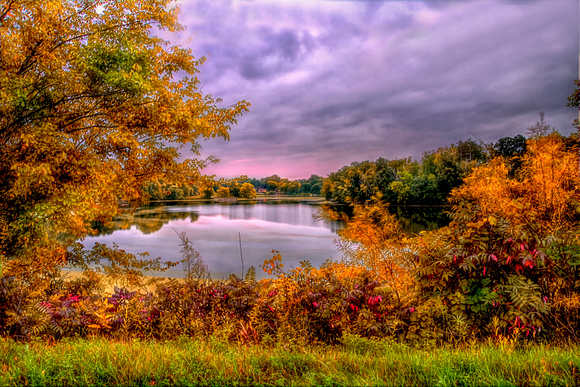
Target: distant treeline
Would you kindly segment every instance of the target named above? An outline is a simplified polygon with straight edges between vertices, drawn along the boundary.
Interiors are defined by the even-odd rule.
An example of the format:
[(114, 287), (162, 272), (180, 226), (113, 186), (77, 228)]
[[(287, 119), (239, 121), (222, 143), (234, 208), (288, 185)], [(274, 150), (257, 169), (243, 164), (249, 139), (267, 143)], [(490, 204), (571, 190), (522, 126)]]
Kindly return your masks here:
[(324, 180), (323, 176), (311, 175), (309, 179), (289, 180), (275, 174), (261, 179), (244, 176), (229, 179), (208, 177), (201, 179), (199, 183), (194, 185), (189, 185), (183, 184), (179, 185), (166, 183), (162, 180), (151, 182), (145, 185), (144, 190), (151, 200), (169, 200), (182, 199), (190, 197), (212, 198), (219, 197), (253, 198), (259, 194), (264, 195), (321, 195), (321, 192)]
[[(144, 188), (144, 192), (153, 200), (168, 200), (192, 197), (208, 198), (221, 197), (252, 198), (258, 195), (321, 195), (330, 201), (341, 204), (350, 204), (363, 203), (369, 200), (378, 200), (395, 205), (434, 205), (445, 204), (450, 192), (461, 185), (464, 179), (478, 166), (496, 157), (501, 157), (508, 163), (511, 177), (517, 177), (526, 151), (526, 136), (519, 134), (513, 137), (504, 137), (493, 143), (485, 143), (473, 140), (459, 141), (448, 146), (425, 152), (420, 160), (412, 160), (411, 157), (391, 160), (382, 157), (374, 161), (354, 162), (325, 177), (314, 175), (307, 179), (291, 180), (281, 177), (276, 174), (259, 179), (242, 176), (229, 179), (210, 177), (204, 177), (194, 185), (165, 184), (162, 180), (148, 183)], [(546, 124), (541, 113), (539, 122), (527, 129), (528, 137), (537, 137), (551, 133), (562, 138), (568, 148), (576, 146), (578, 134), (574, 133), (567, 137), (560, 134)]]

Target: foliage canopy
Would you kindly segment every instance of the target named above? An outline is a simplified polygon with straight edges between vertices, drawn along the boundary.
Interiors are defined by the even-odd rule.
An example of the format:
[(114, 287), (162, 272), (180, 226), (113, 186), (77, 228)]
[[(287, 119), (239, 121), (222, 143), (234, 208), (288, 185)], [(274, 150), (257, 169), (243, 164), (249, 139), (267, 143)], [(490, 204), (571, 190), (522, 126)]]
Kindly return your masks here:
[(193, 153), (199, 155), (199, 140), (216, 137), (228, 138), (229, 128), (249, 105), (245, 100), (220, 108), (221, 100), (201, 93), (197, 70), (206, 58), (195, 58), (190, 50), (173, 46), (155, 34), (184, 30), (177, 20), (178, 7), (170, 8), (170, 0), (51, 0), (45, 1), (9, 0), (0, 4), (0, 146), (3, 150), (0, 157), (0, 255), (7, 259), (28, 255), (49, 254), (65, 261), (65, 250), (57, 248), (65, 235), (76, 239), (90, 232), (89, 221), (105, 221), (117, 213), (119, 201), (140, 202), (143, 183), (161, 178), (178, 183), (192, 182), (199, 178), (201, 167), (212, 160), (181, 159), (180, 149), (187, 145)]

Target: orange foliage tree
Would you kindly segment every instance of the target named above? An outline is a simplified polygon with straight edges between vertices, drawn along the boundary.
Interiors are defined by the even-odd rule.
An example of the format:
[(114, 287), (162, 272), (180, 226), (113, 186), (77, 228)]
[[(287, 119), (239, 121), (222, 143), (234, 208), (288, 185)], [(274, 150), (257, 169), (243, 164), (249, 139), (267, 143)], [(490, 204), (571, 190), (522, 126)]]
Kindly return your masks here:
[(339, 244), (346, 260), (350, 265), (363, 267), (375, 274), (376, 279), (387, 285), (391, 292), (395, 303), (394, 307), (400, 310), (407, 308), (414, 296), (414, 281), (412, 271), (415, 267), (414, 256), (414, 251), (395, 217), (388, 211), (388, 207), (376, 200), (366, 205), (355, 205), (353, 209), (353, 216), (349, 217), (344, 229), (339, 230), (340, 239)]
[(528, 141), (528, 149), (519, 178), (508, 178), (509, 169), (500, 158), (476, 169), (452, 195), (454, 206), (449, 227), (420, 236), (415, 242), (418, 249), (419, 267), (416, 273), (422, 300), (416, 314), (414, 327), (410, 331), (410, 336), (463, 337), (469, 333), (477, 335), (519, 332), (528, 336), (538, 334), (548, 328), (551, 333), (578, 336), (580, 276), (580, 188), (575, 153), (565, 149), (564, 142), (557, 132)]

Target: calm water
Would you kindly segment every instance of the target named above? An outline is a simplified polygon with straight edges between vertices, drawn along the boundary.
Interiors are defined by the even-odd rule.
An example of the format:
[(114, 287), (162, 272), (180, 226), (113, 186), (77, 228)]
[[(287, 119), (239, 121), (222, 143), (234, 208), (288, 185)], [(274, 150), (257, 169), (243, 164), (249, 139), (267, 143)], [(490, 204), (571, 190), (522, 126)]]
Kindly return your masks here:
[[(298, 267), (301, 260), (308, 260), (317, 267), (328, 258), (339, 259), (341, 255), (337, 250), (335, 242), (340, 225), (335, 222), (327, 222), (315, 219), (320, 206), (314, 204), (293, 203), (217, 204), (218, 203), (169, 206), (148, 207), (120, 218), (109, 227), (100, 229), (100, 235), (85, 238), (85, 247), (91, 247), (95, 242), (104, 243), (110, 246), (114, 241), (120, 248), (132, 253), (148, 252), (151, 257), (161, 257), (167, 260), (181, 260), (178, 232), (186, 232), (189, 238), (208, 266), (213, 278), (227, 278), (231, 272), (241, 276), (241, 266), (239, 236), (241, 236), (244, 270), (248, 269), (251, 265), (255, 266), (259, 277), (263, 277), (259, 266), (264, 260), (272, 257), (271, 250), (278, 250), (282, 255), (285, 267)], [(176, 268), (167, 275), (181, 276), (181, 269)]]
[[(259, 279), (264, 277), (259, 265), (272, 257), (271, 250), (277, 250), (281, 253), (286, 267), (298, 267), (301, 260), (309, 260), (316, 268), (328, 258), (340, 259), (341, 255), (335, 242), (341, 223), (319, 220), (316, 215), (322, 209), (318, 204), (268, 202), (264, 203), (210, 203), (145, 207), (131, 214), (125, 214), (106, 227), (100, 227), (98, 236), (88, 237), (84, 240), (85, 247), (91, 247), (97, 242), (110, 245), (117, 243), (121, 249), (133, 253), (149, 252), (150, 256), (176, 261), (181, 259), (178, 232), (185, 232), (208, 266), (213, 278), (226, 278), (232, 273), (242, 275), (239, 239), (241, 235), (244, 272), (252, 265), (256, 268)], [(391, 208), (401, 221), (406, 232), (410, 234), (438, 227), (447, 223), (440, 209), (410, 208)], [(166, 275), (182, 276), (181, 268), (176, 267)]]

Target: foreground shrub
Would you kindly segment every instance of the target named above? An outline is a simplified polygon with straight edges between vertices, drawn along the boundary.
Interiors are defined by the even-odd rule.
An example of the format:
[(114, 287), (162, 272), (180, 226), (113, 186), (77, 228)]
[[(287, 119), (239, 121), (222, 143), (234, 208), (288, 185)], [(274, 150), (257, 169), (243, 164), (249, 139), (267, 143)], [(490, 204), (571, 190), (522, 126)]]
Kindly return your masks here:
[(452, 221), (449, 227), (416, 237), (418, 293), (422, 296), (408, 333), (409, 337), (426, 336), (448, 339), (465, 339), (468, 335), (477, 337), (516, 334), (534, 337), (547, 331), (549, 335), (579, 337), (580, 257), (580, 192), (576, 154), (565, 150), (563, 141), (555, 134), (529, 141), (529, 151), (525, 157), (519, 179), (509, 178), (507, 166), (499, 159), (477, 169), (451, 197), (455, 205), (451, 214)]

